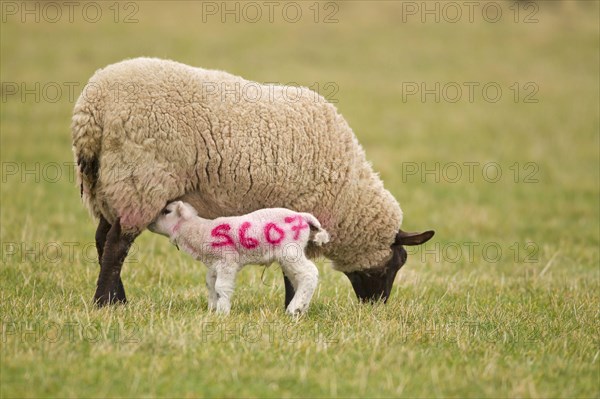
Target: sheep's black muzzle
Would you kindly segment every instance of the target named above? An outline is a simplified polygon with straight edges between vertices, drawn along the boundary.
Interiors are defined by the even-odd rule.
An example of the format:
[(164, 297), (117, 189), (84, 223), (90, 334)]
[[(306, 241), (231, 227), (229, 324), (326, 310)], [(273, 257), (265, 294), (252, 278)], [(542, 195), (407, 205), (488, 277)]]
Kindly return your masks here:
[(406, 261), (408, 255), (402, 246), (392, 247), (393, 251), (392, 257), (381, 267), (368, 270), (345, 273), (349, 279), (358, 298), (363, 302), (375, 302), (383, 300), (384, 304), (388, 299), (392, 289), (395, 277), (398, 271)]
[(357, 296), (361, 301), (366, 302), (387, 301), (390, 295), (396, 274), (405, 263), (407, 259), (407, 253), (403, 246), (404, 245), (414, 246), (423, 244), (433, 237), (435, 233), (431, 230), (419, 233), (411, 233), (399, 230), (391, 247), (392, 255), (386, 262), (379, 267), (346, 273), (352, 285)]

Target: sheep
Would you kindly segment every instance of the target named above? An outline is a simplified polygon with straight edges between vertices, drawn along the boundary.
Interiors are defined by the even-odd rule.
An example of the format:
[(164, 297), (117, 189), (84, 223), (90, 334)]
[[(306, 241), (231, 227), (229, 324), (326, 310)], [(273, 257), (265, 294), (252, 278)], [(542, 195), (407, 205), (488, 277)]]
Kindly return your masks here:
[(306, 213), (298, 213), (288, 209), (280, 208), (261, 209), (243, 216), (231, 217), (222, 217), (212, 220), (200, 218), (193, 207), (181, 201), (177, 201), (167, 205), (155, 221), (148, 226), (150, 231), (169, 237), (172, 243), (208, 266), (206, 277), (206, 284), (209, 292), (208, 301), (209, 309), (226, 314), (230, 312), (230, 299), (234, 289), (236, 273), (246, 264), (257, 264), (268, 266), (275, 261), (279, 263), (286, 277), (291, 281), (295, 291), (295, 295), (286, 310), (291, 315), (303, 314), (308, 307), (318, 281), (318, 269), (305, 255), (306, 245), (311, 242), (319, 246), (329, 241), (328, 234), (313, 215)]
[[(118, 62), (95, 72), (75, 104), (71, 128), (81, 196), (92, 216), (99, 220), (96, 238), (100, 269), (94, 300), (98, 306), (127, 301), (120, 274), (124, 258), (135, 239), (157, 216), (167, 203), (178, 200), (191, 204), (203, 218), (242, 215), (262, 208), (285, 208), (313, 214), (330, 234), (330, 242), (320, 247), (309, 244), (306, 254), (311, 258), (321, 255), (331, 260), (333, 267), (347, 275), (360, 301), (387, 301), (397, 272), (406, 261), (405, 245), (419, 245), (430, 239), (435, 232), (407, 233), (400, 229), (403, 216), (400, 206), (373, 170), (351, 128), (333, 105), (310, 89), (277, 85), (262, 85), (222, 71), (202, 69), (167, 60), (151, 58), (138, 58)], [(286, 308), (294, 296), (294, 287), (284, 275)]]

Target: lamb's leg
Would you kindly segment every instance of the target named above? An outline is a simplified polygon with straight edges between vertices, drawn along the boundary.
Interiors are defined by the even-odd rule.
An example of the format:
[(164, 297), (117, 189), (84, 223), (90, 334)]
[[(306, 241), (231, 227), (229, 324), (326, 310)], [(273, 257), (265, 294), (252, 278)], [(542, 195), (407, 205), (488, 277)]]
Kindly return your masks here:
[(217, 302), (217, 294), (215, 289), (215, 285), (217, 277), (216, 271), (213, 267), (209, 267), (207, 271), (206, 278), (206, 285), (208, 292), (208, 307), (210, 311), (216, 310)]
[(97, 289), (94, 297), (94, 301), (99, 307), (119, 301), (118, 290), (121, 268), (130, 247), (139, 233), (135, 234), (127, 234), (121, 232), (120, 220), (118, 218), (113, 226), (112, 225), (107, 235), (102, 256), (101, 269), (97, 284)]
[[(98, 256), (98, 260), (101, 268), (102, 262), (102, 257), (108, 233), (111, 227), (108, 221), (101, 215), (100, 218), (95, 237)], [(120, 302), (126, 303), (126, 297), (122, 281), (119, 275), (116, 291), (117, 295), (116, 299)]]
[(284, 271), (283, 273), (285, 289), (285, 304), (286, 310), (289, 305), (295, 294), (294, 286), (293, 286), (291, 281), (290, 280), (286, 275)]
[(295, 290), (295, 294), (286, 309), (287, 313), (294, 315), (303, 313), (307, 310), (317, 285), (318, 281), (318, 270), (314, 263), (308, 259), (304, 258), (293, 262), (282, 262), (282, 269), (291, 282)]
[(230, 312), (231, 304), (231, 299), (235, 286), (235, 280), (238, 269), (238, 265), (222, 261), (212, 266), (215, 269), (216, 273), (215, 289), (217, 302), (216, 303), (216, 309), (218, 313), (227, 314)]

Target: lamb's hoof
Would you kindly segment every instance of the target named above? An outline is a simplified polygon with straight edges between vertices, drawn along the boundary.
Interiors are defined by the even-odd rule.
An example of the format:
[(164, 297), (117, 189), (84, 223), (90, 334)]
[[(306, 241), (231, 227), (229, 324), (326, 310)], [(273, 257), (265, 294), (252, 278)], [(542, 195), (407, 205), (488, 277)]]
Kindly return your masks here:
[(286, 313), (291, 316), (296, 318), (299, 317), (305, 313), (307, 309), (307, 306), (303, 306), (305, 307), (297, 307), (299, 308), (293, 307), (289, 307), (286, 309)]
[(225, 315), (223, 316), (229, 315), (230, 311), (230, 307), (228, 306), (224, 306), (217, 304), (216, 309), (216, 313), (219, 315)]

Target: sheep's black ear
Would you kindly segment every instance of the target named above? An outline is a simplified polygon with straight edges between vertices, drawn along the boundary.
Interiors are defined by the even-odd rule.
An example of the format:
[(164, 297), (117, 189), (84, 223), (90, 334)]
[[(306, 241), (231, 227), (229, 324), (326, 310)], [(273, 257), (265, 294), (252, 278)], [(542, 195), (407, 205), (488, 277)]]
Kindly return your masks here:
[(407, 245), (411, 246), (416, 245), (420, 245), (426, 242), (434, 236), (435, 232), (431, 230), (419, 233), (415, 232), (405, 232), (400, 229), (396, 236), (395, 245)]

